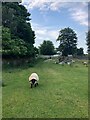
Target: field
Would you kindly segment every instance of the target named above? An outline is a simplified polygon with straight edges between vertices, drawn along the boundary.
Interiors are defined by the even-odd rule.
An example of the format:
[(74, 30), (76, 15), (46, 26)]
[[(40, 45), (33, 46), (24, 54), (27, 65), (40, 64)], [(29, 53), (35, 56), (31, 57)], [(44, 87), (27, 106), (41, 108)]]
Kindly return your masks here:
[[(3, 118), (87, 118), (88, 116), (88, 67), (84, 66), (81, 61), (78, 61), (71, 66), (67, 65), (61, 66), (63, 65), (55, 64), (53, 60), (49, 61), (42, 61), (41, 59), (41, 61), (37, 63), (34, 67), (28, 67), (8, 68), (3, 68), (3, 80), (5, 85), (3, 88), (3, 95), (2, 93), (3, 101)], [(35, 88), (35, 87), (31, 89), (28, 80), (29, 75), (33, 72), (39, 73), (38, 74), (40, 78), (39, 85), (39, 86)]]

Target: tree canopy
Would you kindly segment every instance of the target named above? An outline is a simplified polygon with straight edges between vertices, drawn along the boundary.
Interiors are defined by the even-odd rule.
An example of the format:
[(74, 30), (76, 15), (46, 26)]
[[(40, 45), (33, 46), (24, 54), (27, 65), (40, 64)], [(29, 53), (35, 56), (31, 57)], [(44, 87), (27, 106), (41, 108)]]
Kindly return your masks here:
[(85, 54), (84, 53), (83, 48), (77, 48), (77, 55), (81, 56)]
[(3, 40), (2, 45), (3, 52), (2, 52), (4, 57), (9, 56), (7, 57), (14, 56), (12, 57), (17, 56), (23, 56), (27, 54), (27, 46), (26, 48), (25, 43), (22, 39), (18, 39), (18, 38), (12, 40), (11, 38), (10, 29), (9, 28), (5, 28), (5, 26), (2, 30), (2, 36)]
[(88, 48), (88, 53), (90, 53), (90, 29), (86, 35), (86, 40)]
[(46, 40), (48, 41), (44, 40), (42, 44), (40, 46), (40, 53), (43, 55), (53, 55), (55, 51), (54, 50), (54, 46), (52, 42), (53, 41)]
[(62, 55), (65, 56), (70, 55), (68, 54), (72, 55), (75, 54), (77, 47), (77, 38), (76, 34), (73, 29), (72, 29), (68, 27), (68, 28), (61, 29), (59, 33), (59, 35), (57, 39), (57, 41), (60, 41), (59, 50), (61, 53), (62, 51)]
[(2, 43), (3, 53), (4, 57), (5, 55), (14, 56), (12, 55), (19, 56), (34, 56), (35, 52), (34, 49), (34, 45), (33, 45), (35, 42), (35, 32), (32, 30), (30, 22), (30, 13), (28, 13), (26, 8), (22, 5), (17, 2), (3, 2), (2, 5), (2, 23), (3, 27), (2, 34), (3, 34), (2, 39)]

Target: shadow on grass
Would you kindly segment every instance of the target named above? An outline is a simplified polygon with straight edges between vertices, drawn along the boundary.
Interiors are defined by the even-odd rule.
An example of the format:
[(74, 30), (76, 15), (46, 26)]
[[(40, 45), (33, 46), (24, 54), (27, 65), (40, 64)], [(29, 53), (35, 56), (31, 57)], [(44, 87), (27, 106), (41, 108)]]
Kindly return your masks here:
[(6, 63), (8, 64), (3, 64), (2, 67), (2, 71), (8, 72), (11, 73), (15, 70), (19, 71), (23, 69), (28, 69), (28, 68), (36, 66), (36, 65), (41, 63), (41, 61), (42, 63), (44, 59), (39, 58), (37, 59), (36, 59), (26, 63), (27, 62), (23, 63), (22, 62), (19, 64), (11, 64), (13, 63), (10, 64)]

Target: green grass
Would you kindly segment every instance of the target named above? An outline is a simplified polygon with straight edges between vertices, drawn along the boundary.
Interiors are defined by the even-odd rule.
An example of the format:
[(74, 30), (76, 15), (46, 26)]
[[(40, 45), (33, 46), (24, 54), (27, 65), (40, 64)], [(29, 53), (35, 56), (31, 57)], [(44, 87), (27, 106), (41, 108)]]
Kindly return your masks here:
[[(12, 118), (84, 118), (88, 117), (88, 71), (87, 67), (83, 66), (81, 62), (80, 61), (76, 62), (73, 66), (65, 65), (64, 66), (56, 64), (52, 61), (45, 62), (41, 61), (33, 67), (29, 67), (23, 68), (25, 67), (15, 68), (3, 69), (3, 80), (5, 85), (6, 85), (3, 89), (3, 117)], [(33, 72), (39, 73), (38, 74), (40, 78), (39, 85), (39, 86), (31, 89), (29, 85), (28, 79), (29, 75)]]

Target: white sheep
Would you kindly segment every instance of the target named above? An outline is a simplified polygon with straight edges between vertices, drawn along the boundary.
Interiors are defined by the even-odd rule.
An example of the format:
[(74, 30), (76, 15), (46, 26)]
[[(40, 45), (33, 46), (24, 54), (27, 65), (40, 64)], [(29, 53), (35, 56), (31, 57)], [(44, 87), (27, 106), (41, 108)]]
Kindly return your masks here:
[(88, 66), (88, 62), (83, 62), (83, 65)]
[(40, 77), (36, 74), (38, 73), (32, 73), (29, 77), (29, 81), (31, 85), (31, 89), (34, 84), (35, 88), (38, 84), (39, 78)]

